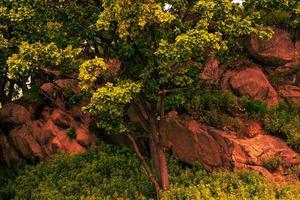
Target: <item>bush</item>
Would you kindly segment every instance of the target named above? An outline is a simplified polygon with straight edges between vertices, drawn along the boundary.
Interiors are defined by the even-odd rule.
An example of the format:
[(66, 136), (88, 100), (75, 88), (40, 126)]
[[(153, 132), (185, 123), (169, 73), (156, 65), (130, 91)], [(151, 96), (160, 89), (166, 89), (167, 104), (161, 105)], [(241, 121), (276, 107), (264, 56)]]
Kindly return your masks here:
[(262, 163), (262, 167), (263, 166), (271, 172), (274, 172), (282, 163), (283, 162), (281, 157), (277, 156), (270, 158), (264, 158)]
[(171, 190), (161, 193), (162, 200), (185, 199), (207, 199), (211, 200), (226, 199), (233, 199), (231, 200), (239, 199), (243, 200), (254, 199), (266, 200), (273, 199), (288, 199), (292, 200), (300, 198), (300, 190), (299, 185), (290, 185), (290, 186), (273, 183), (265, 181), (259, 174), (247, 171), (240, 171), (236, 173), (218, 173), (208, 174), (201, 170), (186, 169), (178, 174)]
[[(97, 148), (90, 149), (87, 153), (69, 156), (58, 155), (55, 159), (43, 162), (35, 166), (27, 166), (23, 169), (19, 170), (16, 176), (8, 176), (2, 180), (0, 187), (0, 199), (36, 199), (40, 200), (47, 199), (133, 199), (150, 199), (155, 197), (155, 193), (142, 168), (139, 161), (130, 149), (116, 147), (100, 143)], [(162, 199), (172, 200), (173, 199), (299, 199), (300, 189), (298, 185), (279, 185), (266, 181), (256, 173), (245, 171), (241, 171), (237, 173), (207, 173), (201, 166), (196, 164), (191, 168), (186, 167), (184, 170), (181, 164), (176, 160), (171, 158), (169, 161), (170, 180), (172, 189), (161, 194)]]
[(285, 137), (287, 141), (287, 143), (293, 146), (298, 149), (300, 149), (300, 119), (296, 109), (293, 105), (286, 103), (281, 103), (280, 105), (272, 108), (267, 116), (264, 120), (264, 126), (267, 131), (273, 134), (279, 134)]
[(67, 136), (72, 139), (76, 138), (77, 134), (76, 135), (76, 131), (74, 127), (71, 127), (65, 130)]
[(10, 187), (5, 189), (8, 191), (14, 191), (14, 199), (40, 199), (106, 199), (116, 199), (119, 197), (130, 199), (143, 199), (144, 195), (149, 197), (154, 196), (154, 192), (142, 169), (138, 160), (133, 154), (131, 150), (127, 149), (116, 148), (112, 146), (102, 144), (96, 148), (92, 149), (87, 153), (68, 156), (58, 155), (55, 159), (40, 163), (36, 166), (27, 166), (21, 170), (15, 180), (10, 181)]
[(249, 99), (244, 97), (240, 99), (241, 106), (242, 105), (245, 109), (247, 113), (248, 117), (248, 118), (253, 119), (260, 119), (265, 116), (268, 112), (267, 104), (264, 102), (257, 100)]
[(206, 91), (198, 93), (192, 95), (191, 100), (186, 104), (186, 108), (187, 112), (191, 114), (195, 120), (197, 119), (209, 125), (222, 129), (228, 127), (233, 127), (233, 129), (239, 129), (241, 121), (239, 117), (233, 116), (238, 113), (237, 108), (238, 110), (238, 105), (237, 98), (231, 93), (227, 91), (213, 90), (206, 90)]

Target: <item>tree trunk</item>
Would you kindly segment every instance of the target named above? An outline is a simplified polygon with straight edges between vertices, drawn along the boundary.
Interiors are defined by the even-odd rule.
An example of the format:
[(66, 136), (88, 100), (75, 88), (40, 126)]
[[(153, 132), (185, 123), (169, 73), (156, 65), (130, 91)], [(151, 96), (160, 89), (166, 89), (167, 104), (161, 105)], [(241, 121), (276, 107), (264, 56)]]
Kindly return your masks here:
[(170, 188), (169, 180), (168, 175), (168, 170), (166, 154), (164, 150), (159, 143), (159, 140), (157, 135), (153, 134), (152, 135), (150, 143), (151, 156), (152, 160), (155, 170), (156, 171), (160, 186), (163, 190), (166, 190)]
[(160, 166), (159, 164), (160, 170), (159, 168), (160, 174), (160, 178), (159, 178), (161, 185), (162, 189), (165, 190), (169, 189), (170, 187), (168, 174), (168, 170), (167, 159), (166, 154), (163, 148), (159, 146), (158, 148), (159, 162)]
[(159, 198), (159, 194), (161, 189), (160, 186), (155, 178), (152, 173), (149, 167), (146, 162), (145, 158), (144, 157), (141, 153), (138, 147), (134, 138), (134, 137), (129, 134), (128, 135), (129, 140), (132, 142), (133, 147), (145, 170), (148, 177), (156, 191), (157, 197), (158, 200)]

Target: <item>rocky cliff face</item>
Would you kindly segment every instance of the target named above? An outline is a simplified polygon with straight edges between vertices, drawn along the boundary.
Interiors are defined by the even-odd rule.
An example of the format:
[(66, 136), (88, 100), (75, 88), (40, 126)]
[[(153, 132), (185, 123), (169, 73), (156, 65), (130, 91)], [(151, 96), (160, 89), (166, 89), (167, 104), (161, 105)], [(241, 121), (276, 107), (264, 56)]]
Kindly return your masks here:
[[(0, 133), (0, 161), (9, 166), (19, 165), (26, 161), (34, 161), (49, 157), (57, 152), (70, 154), (84, 152), (96, 137), (90, 127), (91, 118), (81, 112), (80, 106), (85, 104), (81, 101), (75, 105), (65, 100), (70, 99), (67, 95), (79, 93), (78, 83), (76, 79), (69, 78), (41, 84), (40, 88), (45, 98), (43, 103), (37, 104), (19, 100), (13, 103), (5, 105), (0, 111), (1, 126)], [(299, 154), (293, 150), (281, 139), (267, 134), (263, 129), (260, 124), (254, 121), (246, 121), (243, 129), (239, 131), (224, 131), (203, 124), (190, 117), (171, 112), (166, 119), (161, 122), (164, 132), (163, 145), (172, 152), (175, 157), (189, 164), (199, 162), (208, 170), (230, 169), (228, 170), (249, 169), (256, 170), (268, 177), (277, 180), (285, 180), (292, 178), (286, 174), (292, 167), (300, 165), (300, 159)], [(300, 41), (294, 41), (291, 35), (283, 30), (274, 28), (274, 34), (272, 39), (268, 41), (262, 41), (255, 37), (251, 37), (247, 45), (250, 55), (251, 62), (245, 62), (244, 58), (235, 63), (229, 70), (224, 67), (214, 58), (208, 58), (200, 77), (209, 84), (214, 84), (223, 89), (230, 90), (237, 96), (245, 96), (251, 99), (256, 99), (266, 102), (269, 107), (279, 104), (280, 100), (286, 100), (300, 107)], [(280, 158), (281, 162), (273, 170), (267, 169), (265, 161), (270, 158)], [(123, 138), (115, 140), (119, 143), (126, 144)]]
[[(180, 160), (190, 164), (197, 162), (201, 163), (206, 170), (210, 171), (224, 169), (231, 170), (248, 169), (258, 171), (265, 176), (273, 180), (280, 181), (289, 179), (291, 180), (296, 177), (287, 176), (286, 172), (292, 167), (300, 164), (300, 155), (294, 151), (282, 140), (276, 137), (266, 134), (258, 123), (249, 121), (243, 130), (239, 132), (228, 132), (204, 125), (199, 122), (188, 117), (179, 115), (175, 112), (170, 112), (162, 124), (164, 134), (163, 143), (165, 147), (171, 150), (173, 155)], [(274, 169), (266, 169), (265, 160), (280, 157), (283, 161)]]
[[(16, 102), (5, 105), (0, 111), (1, 126), (0, 139), (0, 158), (2, 162), (9, 166), (14, 166), (19, 165), (27, 161), (31, 162), (35, 162), (51, 156), (56, 153), (64, 153), (71, 154), (85, 152), (87, 148), (95, 138), (95, 135), (90, 131), (89, 126), (90, 121), (89, 116), (82, 114), (80, 105), (68, 106), (63, 98), (67, 89), (74, 93), (79, 93), (78, 82), (74, 79), (58, 79), (55, 84), (51, 83), (45, 83), (40, 88), (48, 97), (44, 98), (42, 103), (28, 103), (23, 98)], [(51, 97), (52, 104), (46, 100)]]

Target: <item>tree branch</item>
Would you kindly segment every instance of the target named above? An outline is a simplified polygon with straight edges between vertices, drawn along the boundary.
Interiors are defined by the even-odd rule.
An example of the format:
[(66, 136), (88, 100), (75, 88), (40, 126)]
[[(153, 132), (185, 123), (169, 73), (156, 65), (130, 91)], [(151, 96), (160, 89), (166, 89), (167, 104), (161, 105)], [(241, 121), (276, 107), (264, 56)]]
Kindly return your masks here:
[(129, 134), (127, 135), (129, 139), (132, 143), (134, 149), (136, 153), (142, 164), (142, 165), (146, 172), (148, 178), (151, 182), (156, 191), (158, 197), (161, 190), (159, 185), (157, 181), (153, 175), (144, 157), (141, 153), (133, 136)]

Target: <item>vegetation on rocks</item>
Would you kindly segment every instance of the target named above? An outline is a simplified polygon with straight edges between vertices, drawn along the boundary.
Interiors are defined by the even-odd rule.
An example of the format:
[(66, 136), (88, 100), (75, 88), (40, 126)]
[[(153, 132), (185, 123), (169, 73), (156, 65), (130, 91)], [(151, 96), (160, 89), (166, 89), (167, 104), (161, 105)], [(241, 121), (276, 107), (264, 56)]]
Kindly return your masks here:
[[(91, 148), (87, 153), (70, 156), (58, 155), (53, 159), (41, 163), (35, 166), (27, 166), (15, 172), (1, 170), (0, 183), (0, 199), (75, 199), (155, 199), (155, 192), (148, 180), (132, 150), (99, 143), (96, 147)], [(268, 182), (256, 173), (247, 171), (242, 171), (235, 173), (220, 172), (211, 174), (202, 169), (200, 165), (196, 165), (191, 168), (186, 166), (182, 169), (182, 164), (170, 157), (168, 166), (170, 174), (171, 189), (160, 194), (162, 199), (230, 199), (298, 199), (300, 193), (298, 185), (279, 184)]]
[[(264, 44), (277, 32), (268, 25), (285, 26), (297, 32), (300, 22), (300, 0), (270, 0), (245, 0), (242, 6), (229, 0), (75, 0), (28, 0), (16, 1), (0, 0), (0, 107), (13, 103), (3, 118), (18, 117), (13, 107), (18, 104), (28, 116), (15, 124), (10, 120), (0, 123), (0, 157), (13, 156), (12, 163), (20, 161), (22, 156), (28, 160), (33, 156), (44, 158), (44, 153), (51, 154), (54, 146), (70, 153), (86, 151), (92, 140), (87, 133), (92, 120), (94, 130), (110, 135), (118, 134), (126, 137), (131, 144), (138, 158), (133, 158), (130, 150), (118, 149), (101, 144), (97, 149), (91, 149), (88, 153), (71, 157), (61, 156), (34, 166), (29, 166), (17, 172), (15, 179), (8, 176), (9, 180), (1, 179), (5, 184), (1, 189), (4, 198), (27, 199), (110, 199), (123, 198), (133, 199), (154, 198), (161, 195), (162, 199), (190, 199), (199, 198), (224, 199), (272, 198), (293, 199), (298, 192), (290, 192), (292, 188), (269, 183), (255, 174), (244, 172), (234, 174), (226, 173), (208, 174), (200, 169), (180, 168), (177, 162), (167, 158), (168, 149), (162, 145), (164, 133), (161, 125), (168, 112), (176, 110), (215, 128), (237, 132), (242, 129), (246, 121), (253, 120), (260, 122), (268, 133), (282, 137), (293, 148), (300, 150), (300, 122), (299, 109), (284, 101), (278, 105), (280, 98), (258, 63), (288, 67), (297, 65), (295, 43), (297, 36), (276, 28), (284, 36), (283, 52)], [(228, 91), (222, 90), (218, 82), (207, 85), (200, 74), (209, 58), (216, 59), (224, 71), (246, 51), (258, 61), (254, 67), (240, 72), (240, 76), (228, 87)], [(76, 85), (78, 92), (68, 87), (57, 87), (59, 78), (71, 79)], [(273, 172), (277, 166), (279, 159), (265, 160), (265, 166)], [(49, 129), (56, 129), (55, 134), (43, 127), (46, 123)], [(16, 146), (22, 147), (21, 157)], [(251, 73), (251, 80), (243, 81)], [(28, 137), (23, 142), (19, 135)], [(146, 151), (141, 148), (140, 138)], [(79, 122), (86, 122), (83, 128)], [(33, 127), (40, 131), (35, 134)], [(80, 107), (87, 115), (82, 114)]]

